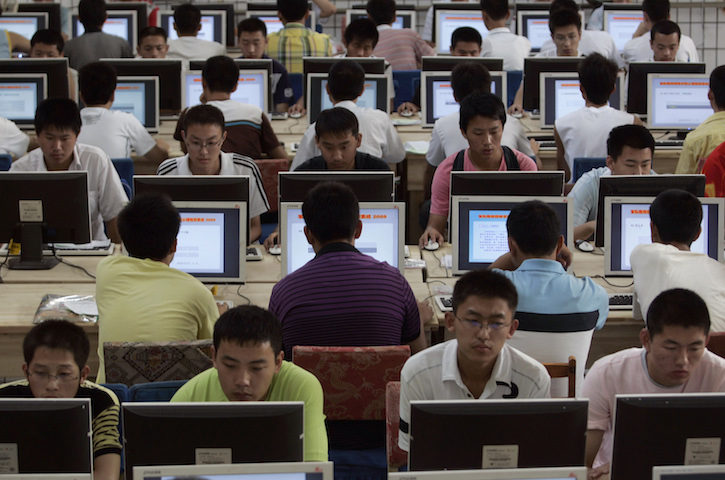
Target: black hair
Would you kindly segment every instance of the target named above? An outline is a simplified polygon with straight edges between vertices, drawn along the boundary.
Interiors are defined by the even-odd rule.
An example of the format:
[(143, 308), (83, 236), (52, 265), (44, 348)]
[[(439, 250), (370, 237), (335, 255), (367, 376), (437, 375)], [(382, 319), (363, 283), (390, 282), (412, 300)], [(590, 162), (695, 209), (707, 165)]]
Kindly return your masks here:
[(286, 22), (297, 22), (303, 19), (309, 10), (308, 0), (277, 0), (277, 9)]
[(265, 23), (260, 19), (255, 17), (251, 17), (243, 20), (238, 23), (237, 30), (237, 35), (241, 35), (242, 32), (246, 32), (251, 33), (260, 31), (266, 39), (267, 33), (267, 29)]
[(379, 33), (374, 22), (368, 18), (358, 18), (353, 20), (346, 26), (344, 34), (344, 40), (346, 45), (355, 40), (361, 41), (372, 40), (373, 44), (373, 48), (377, 45), (379, 38)]
[(578, 69), (578, 73), (580, 84), (586, 95), (589, 101), (596, 105), (603, 105), (607, 103), (611, 94), (614, 89), (618, 71), (618, 67), (615, 63), (598, 53), (592, 53), (579, 63)]
[(396, 14), (396, 5), (395, 0), (368, 0), (366, 6), (366, 10), (371, 20), (377, 25), (386, 24), (390, 24), (394, 22)]
[(208, 58), (205, 63), (202, 69), (202, 78), (205, 82), (208, 89), (212, 92), (217, 92), (230, 93), (235, 90), (238, 83), (239, 75), (240, 71), (238, 66), (231, 57), (225, 55), (221, 55)]
[(725, 64), (714, 68), (710, 75), (709, 85), (713, 95), (716, 106), (721, 109), (725, 109)]
[(625, 146), (635, 149), (642, 149), (649, 148), (654, 158), (655, 140), (647, 128), (641, 125), (628, 124), (615, 127), (610, 131), (607, 141), (607, 155), (616, 161), (621, 154)]
[(480, 33), (475, 29), (471, 27), (457, 27), (453, 32), (451, 36), (451, 47), (453, 50), (458, 42), (475, 42), (480, 48), (482, 43), (482, 38)]
[(581, 31), (581, 18), (578, 12), (565, 8), (551, 10), (548, 23), (552, 37), (557, 28), (566, 27), (566, 26), (575, 25), (578, 30)]
[(151, 36), (162, 36), (165, 42), (167, 41), (168, 35), (165, 29), (160, 27), (152, 26), (147, 26), (141, 30), (138, 36), (138, 44), (140, 45), (144, 38)]
[(195, 34), (201, 24), (201, 12), (199, 8), (191, 3), (185, 3), (177, 6), (174, 10), (173, 16), (175, 25), (177, 30), (180, 34)]
[(561, 10), (568, 10), (573, 11), (578, 13), (580, 9), (579, 5), (573, 0), (553, 0), (549, 8), (550, 13), (554, 11)]
[(118, 227), (121, 238), (126, 249), (131, 257), (143, 259), (161, 260), (169, 254), (177, 237), (180, 226), (180, 215), (168, 196), (157, 194), (142, 194), (136, 196), (123, 208), (118, 217)]
[(100, 31), (106, 19), (106, 4), (104, 0), (80, 0), (78, 7), (78, 13), (80, 22), (82, 23), (86, 32), (95, 32)]
[(489, 17), (494, 20), (499, 20), (504, 19), (509, 12), (508, 0), (480, 0), (480, 6), (482, 11), (486, 12)]
[(506, 224), (509, 237), (513, 239), (524, 254), (539, 256), (549, 255), (556, 250), (560, 236), (560, 223), (556, 212), (548, 205), (538, 200), (523, 202), (511, 209)]
[(223, 133), (225, 130), (225, 125), (223, 113), (216, 106), (205, 104), (201, 104), (190, 108), (183, 114), (183, 127), (182, 129), (185, 133), (190, 125), (216, 125), (220, 127)]
[(338, 240), (349, 240), (353, 238), (359, 219), (359, 207), (357, 198), (349, 186), (338, 182), (324, 182), (317, 185), (307, 193), (302, 208), (302, 213), (307, 227), (317, 240), (322, 244)]
[(25, 336), (23, 342), (23, 352), (25, 363), (29, 365), (32, 361), (36, 350), (40, 347), (46, 347), (50, 349), (59, 349), (68, 351), (72, 353), (75, 362), (81, 370), (86, 366), (89, 355), (90, 349), (89, 341), (86, 333), (83, 328), (75, 324), (65, 320), (53, 319), (48, 319), (39, 324), (35, 325)]
[(54, 45), (57, 47), (58, 51), (62, 53), (64, 46), (64, 40), (60, 32), (50, 29), (40, 29), (35, 32), (30, 41), (31, 47), (34, 46), (38, 43), (49, 45)]
[(87, 64), (80, 69), (78, 73), (79, 81), (79, 87), (83, 102), (87, 105), (100, 105), (105, 104), (111, 100), (117, 85), (117, 75), (113, 66), (103, 62), (93, 62)]
[(461, 102), (460, 107), (460, 114), (459, 125), (462, 130), (466, 131), (469, 122), (476, 116), (480, 116), (500, 120), (503, 126), (506, 120), (506, 111), (501, 99), (494, 94), (488, 93), (472, 93), (464, 98)]
[(651, 303), (646, 314), (646, 326), (651, 340), (656, 335), (662, 333), (665, 326), (674, 326), (686, 328), (701, 328), (708, 336), (711, 323), (708, 309), (704, 300), (696, 293), (690, 290), (681, 288), (676, 288), (661, 292)]
[(657, 228), (661, 240), (665, 243), (675, 242), (690, 245), (696, 238), (700, 231), (700, 227), (703, 215), (701, 202), (698, 198), (689, 192), (678, 189), (670, 189), (660, 193), (650, 206), (650, 219)]
[(328, 86), (331, 97), (337, 102), (347, 100), (355, 100), (362, 92), (364, 88), (365, 73), (362, 67), (354, 60), (340, 60), (332, 65), (329, 71), (328, 78)]
[(41, 102), (36, 109), (34, 121), (35, 130), (38, 135), (47, 127), (54, 127), (61, 130), (71, 130), (78, 136), (82, 124), (78, 104), (69, 98), (50, 98)]
[(462, 62), (456, 65), (451, 72), (451, 85), (453, 92), (454, 98), (458, 100), (459, 102), (472, 93), (490, 93), (491, 79), (490, 74), (486, 66), (479, 62), (467, 61), (469, 62)]
[(350, 132), (353, 136), (357, 136), (359, 132), (359, 123), (357, 117), (348, 109), (340, 107), (334, 107), (334, 108), (323, 110), (318, 116), (315, 123), (315, 132), (317, 139), (327, 133), (342, 133)]
[(657, 33), (664, 35), (670, 35), (675, 33), (677, 34), (678, 44), (681, 38), (681, 32), (680, 28), (677, 23), (670, 20), (661, 20), (654, 24), (650, 32), (650, 41), (654, 41)]
[(646, 13), (649, 18), (650, 22), (655, 23), (659, 22), (659, 21), (668, 19), (670, 15), (670, 4), (669, 0), (643, 0), (642, 7), (643, 12)]
[(453, 312), (456, 313), (459, 306), (463, 303), (471, 296), (475, 296), (485, 298), (499, 298), (505, 301), (513, 313), (517, 309), (518, 296), (516, 288), (512, 282), (504, 275), (490, 270), (475, 270), (467, 273), (461, 277), (456, 283), (453, 290), (452, 298)]
[(250, 305), (235, 307), (222, 314), (215, 323), (213, 334), (213, 345), (217, 352), (222, 341), (232, 342), (241, 346), (247, 343), (258, 345), (268, 341), (275, 355), (282, 351), (282, 330), (280, 322), (272, 312), (257, 306)]

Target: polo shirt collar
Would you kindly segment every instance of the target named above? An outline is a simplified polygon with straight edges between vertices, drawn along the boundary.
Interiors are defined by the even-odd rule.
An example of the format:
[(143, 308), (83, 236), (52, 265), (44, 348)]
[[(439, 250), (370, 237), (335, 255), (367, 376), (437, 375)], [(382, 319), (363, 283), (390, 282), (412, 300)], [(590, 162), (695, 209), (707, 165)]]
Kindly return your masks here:
[[(221, 164), (219, 175), (223, 176), (226, 175), (236, 175), (233, 165), (233, 160), (229, 154), (224, 152), (220, 152), (220, 166)], [(177, 169), (179, 175), (194, 175), (190, 169), (189, 160), (189, 155), (188, 153), (177, 160)]]
[(354, 101), (350, 100), (344, 100), (334, 104), (334, 107), (340, 107), (345, 108), (355, 113), (358, 107), (356, 103)]
[(382, 24), (377, 26), (377, 30), (380, 31), (384, 30), (388, 30), (392, 29), (392, 25), (388, 24)]
[(316, 258), (328, 253), (341, 252), (355, 252), (360, 253), (354, 246), (348, 243), (344, 242), (334, 242), (326, 245), (320, 249), (317, 253), (315, 257)]
[[(511, 362), (508, 347), (505, 343), (497, 358), (492, 371), (491, 376), (486, 384), (482, 393), (479, 399), (484, 399), (489, 397), (494, 394), (499, 384), (511, 385)], [(453, 381), (464, 391), (470, 392), (462, 380), (459, 368), (457, 362), (457, 353), (458, 347), (457, 340), (450, 340), (447, 344), (443, 353), (442, 366), (442, 381)]]
[(488, 34), (503, 33), (511, 33), (511, 30), (507, 27), (498, 27), (489, 31)]
[(517, 271), (540, 271), (561, 274), (566, 273), (562, 265), (558, 261), (547, 259), (533, 258), (524, 260), (516, 270)]

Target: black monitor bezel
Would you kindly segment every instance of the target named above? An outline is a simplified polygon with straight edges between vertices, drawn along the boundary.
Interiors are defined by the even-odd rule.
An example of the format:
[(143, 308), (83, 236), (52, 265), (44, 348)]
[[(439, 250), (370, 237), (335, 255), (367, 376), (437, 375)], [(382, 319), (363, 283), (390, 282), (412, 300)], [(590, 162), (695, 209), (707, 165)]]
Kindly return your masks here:
[(38, 2), (32, 3), (18, 3), (18, 12), (44, 12), (48, 13), (48, 26), (47, 28), (61, 32), (62, 28), (61, 11), (61, 7), (60, 3)]
[(112, 65), (115, 69), (118, 76), (157, 76), (159, 80), (159, 106), (161, 115), (172, 115), (177, 114), (181, 111), (182, 79), (183, 61), (179, 59), (146, 59), (140, 58), (124, 59), (103, 58), (99, 60)]
[(701, 62), (653, 62), (630, 62), (628, 71), (627, 100), (627, 112), (647, 115), (647, 106), (649, 94), (647, 75), (656, 73), (669, 74), (680, 74), (687, 73), (706, 74), (706, 64)]
[(538, 110), (540, 105), (540, 93), (539, 89), (541, 73), (548, 72), (577, 72), (579, 64), (585, 57), (528, 57), (524, 59), (523, 90), (523, 108), (528, 111)]
[(47, 98), (69, 98), (69, 84), (68, 78), (69, 74), (68, 59), (64, 57), (59, 58), (46, 58), (8, 59), (0, 59), (0, 70), (4, 73), (42, 73), (47, 75)]
[[(562, 196), (564, 187), (564, 171), (533, 171), (529, 172), (523, 171), (469, 171), (461, 172), (452, 170), (450, 182), (450, 196), (465, 196), (496, 195), (525, 196)], [(532, 186), (539, 189), (531, 190)]]

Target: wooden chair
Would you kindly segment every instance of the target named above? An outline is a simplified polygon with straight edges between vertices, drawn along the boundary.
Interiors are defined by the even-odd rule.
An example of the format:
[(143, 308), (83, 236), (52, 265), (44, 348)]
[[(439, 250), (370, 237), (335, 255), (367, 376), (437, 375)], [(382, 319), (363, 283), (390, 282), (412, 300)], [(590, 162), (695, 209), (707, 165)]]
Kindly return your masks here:
[(564, 363), (543, 363), (543, 364), (551, 378), (568, 378), (568, 397), (573, 399), (576, 395), (576, 358), (573, 356), (569, 356), (568, 362)]
[(725, 358), (725, 332), (711, 332), (709, 342), (707, 346), (708, 350), (724, 358)]
[(389, 471), (399, 471), (400, 467), (407, 465), (407, 453), (398, 447), (398, 441), (400, 416), (399, 412), (400, 402), (400, 381), (388, 382), (386, 389), (386, 448), (388, 467)]

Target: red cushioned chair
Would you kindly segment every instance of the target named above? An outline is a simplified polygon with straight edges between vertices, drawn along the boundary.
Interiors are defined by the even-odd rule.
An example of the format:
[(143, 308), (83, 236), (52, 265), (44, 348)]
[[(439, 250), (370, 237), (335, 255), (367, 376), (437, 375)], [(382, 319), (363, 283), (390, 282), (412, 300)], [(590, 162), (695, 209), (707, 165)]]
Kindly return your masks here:
[(388, 382), (386, 389), (386, 447), (388, 466), (389, 470), (394, 471), (398, 471), (400, 467), (407, 464), (407, 453), (399, 448), (398, 444), (400, 413), (399, 415), (400, 397), (400, 381)]
[(710, 339), (707, 348), (712, 352), (724, 358), (725, 358), (725, 332), (712, 332), (710, 335)]

